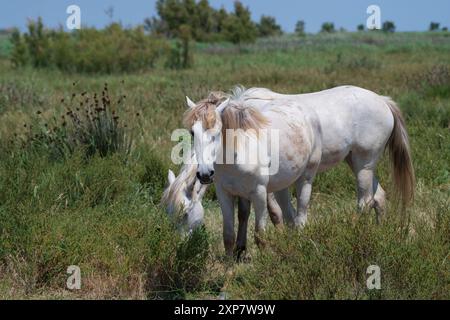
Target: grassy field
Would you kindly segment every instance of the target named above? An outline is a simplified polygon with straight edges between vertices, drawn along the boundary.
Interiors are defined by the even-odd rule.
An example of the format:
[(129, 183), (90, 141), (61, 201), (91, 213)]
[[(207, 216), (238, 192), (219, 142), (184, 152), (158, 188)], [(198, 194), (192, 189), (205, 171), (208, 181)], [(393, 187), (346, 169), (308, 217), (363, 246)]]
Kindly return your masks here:
[[(339, 33), (332, 35), (317, 35), (299, 39), (290, 36), (259, 41), (255, 44), (238, 48), (231, 45), (195, 45), (195, 67), (188, 70), (166, 70), (161, 66), (144, 73), (103, 75), (69, 74), (47, 69), (14, 69), (7, 58), (9, 47), (6, 39), (0, 39), (0, 284), (0, 298), (104, 299), (155, 298), (217, 299), (221, 294), (233, 299), (450, 299), (450, 33), (420, 34)], [(236, 84), (267, 87), (283, 93), (297, 93), (315, 91), (346, 84), (357, 85), (391, 97), (399, 103), (407, 122), (417, 179), (416, 196), (413, 206), (407, 211), (411, 223), (405, 233), (397, 208), (392, 204), (385, 223), (376, 226), (374, 215), (357, 215), (355, 181), (345, 164), (319, 176), (313, 187), (309, 225), (302, 231), (268, 231), (269, 244), (267, 250), (259, 251), (250, 238), (249, 261), (238, 264), (225, 260), (223, 253), (220, 211), (211, 191), (206, 200), (206, 227), (189, 238), (180, 238), (158, 204), (169, 167), (177, 172), (178, 168), (170, 163), (171, 131), (180, 128), (186, 94), (197, 101), (213, 90), (227, 90)], [(126, 111), (118, 110), (123, 121), (136, 128), (133, 152), (126, 158), (118, 154), (87, 159), (79, 149), (65, 159), (53, 159), (46, 148), (24, 148), (17, 142), (31, 123), (42, 127), (42, 122), (36, 122), (37, 114), (44, 119), (59, 118), (66, 111), (61, 99), (84, 91), (100, 93), (106, 82), (112, 96), (126, 95)], [(81, 268), (82, 289), (73, 291), (66, 289), (66, 268), (75, 264)], [(381, 290), (368, 290), (366, 286), (368, 265), (379, 265), (381, 270)], [(378, 174), (385, 189), (391, 190), (389, 167), (386, 156), (379, 166)]]

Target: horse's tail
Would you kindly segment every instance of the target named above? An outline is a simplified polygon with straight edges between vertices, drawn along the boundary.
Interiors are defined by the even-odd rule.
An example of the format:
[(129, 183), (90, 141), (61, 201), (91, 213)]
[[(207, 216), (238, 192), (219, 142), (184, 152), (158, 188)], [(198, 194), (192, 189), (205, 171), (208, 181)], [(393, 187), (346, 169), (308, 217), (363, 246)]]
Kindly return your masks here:
[(413, 168), (408, 135), (406, 129), (405, 122), (401, 112), (396, 103), (390, 97), (384, 97), (385, 102), (389, 106), (394, 118), (394, 127), (388, 142), (390, 155), (392, 164), (392, 174), (397, 195), (401, 198), (403, 209), (414, 199), (414, 191), (415, 179), (414, 168)]

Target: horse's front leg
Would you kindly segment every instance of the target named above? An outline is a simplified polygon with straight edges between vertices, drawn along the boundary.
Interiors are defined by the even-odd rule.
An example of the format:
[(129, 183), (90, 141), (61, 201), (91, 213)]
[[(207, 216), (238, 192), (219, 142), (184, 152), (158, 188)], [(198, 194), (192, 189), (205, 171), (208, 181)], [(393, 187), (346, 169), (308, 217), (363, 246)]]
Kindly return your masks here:
[(246, 251), (247, 241), (248, 218), (249, 219), (251, 205), (249, 200), (239, 197), (238, 200), (238, 230), (236, 243), (235, 254), (237, 260), (240, 261), (242, 254)]
[(222, 189), (219, 185), (216, 185), (216, 192), (217, 196), (220, 206), (222, 214), (223, 220), (223, 238), (225, 250), (227, 256), (232, 257), (235, 242), (234, 221), (234, 197)]
[(255, 214), (255, 242), (259, 247), (264, 246), (264, 242), (262, 238), (266, 226), (268, 213), (267, 204), (267, 192), (265, 186), (258, 186), (255, 191), (251, 199), (254, 206)]

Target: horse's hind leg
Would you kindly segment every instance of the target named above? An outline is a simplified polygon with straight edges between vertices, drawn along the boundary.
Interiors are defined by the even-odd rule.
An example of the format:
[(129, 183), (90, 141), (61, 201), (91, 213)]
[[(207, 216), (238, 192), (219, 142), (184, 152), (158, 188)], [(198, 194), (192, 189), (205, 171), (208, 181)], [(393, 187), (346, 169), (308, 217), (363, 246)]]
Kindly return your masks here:
[(359, 212), (369, 211), (373, 208), (375, 208), (377, 213), (377, 218), (378, 220), (384, 210), (384, 191), (379, 184), (374, 174), (374, 172), (380, 153), (373, 155), (368, 153), (360, 154), (353, 152), (346, 159), (355, 174), (357, 181), (358, 205)]
[(295, 211), (292, 205), (290, 197), (289, 189), (287, 188), (282, 190), (275, 193), (275, 197), (279, 206), (281, 207), (283, 218), (283, 223), (287, 224), (289, 226), (294, 226), (295, 222), (294, 224)]
[(277, 227), (281, 225), (283, 221), (282, 214), (282, 210), (277, 202), (273, 193), (269, 193), (267, 196), (267, 204), (268, 208), (269, 216), (273, 224)]
[(297, 214), (294, 220), (295, 226), (304, 227), (307, 221), (307, 212), (310, 199), (312, 191), (312, 184), (318, 169), (321, 157), (321, 150), (318, 146), (311, 156), (309, 162), (302, 175), (296, 182), (297, 213)]
[(300, 227), (304, 227), (307, 221), (307, 210), (311, 195), (312, 190), (312, 186), (313, 178), (306, 178), (302, 177), (297, 181), (296, 186), (297, 208), (297, 213), (295, 219), (294, 217), (294, 222), (295, 226)]
[(374, 207), (376, 212), (377, 218), (377, 222), (380, 223), (383, 217), (386, 212), (386, 199), (385, 192), (378, 181), (376, 177), (374, 177), (373, 182), (373, 187), (375, 191), (374, 198)]
[(248, 219), (249, 219), (251, 205), (249, 200), (239, 197), (238, 200), (238, 230), (236, 244), (235, 252), (235, 256), (238, 261), (241, 260), (241, 256), (245, 253), (246, 250), (247, 240)]

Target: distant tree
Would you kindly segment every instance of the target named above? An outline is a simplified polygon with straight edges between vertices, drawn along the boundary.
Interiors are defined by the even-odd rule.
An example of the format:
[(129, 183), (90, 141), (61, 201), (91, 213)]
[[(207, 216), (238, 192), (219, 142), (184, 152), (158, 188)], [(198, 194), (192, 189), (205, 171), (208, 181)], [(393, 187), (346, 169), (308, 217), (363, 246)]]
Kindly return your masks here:
[(163, 35), (168, 36), (167, 32), (168, 30), (167, 24), (163, 20), (153, 17), (151, 18), (146, 18), (144, 21), (144, 30), (153, 34), (158, 35)]
[(382, 26), (382, 30), (385, 32), (392, 33), (394, 33), (396, 29), (394, 22), (390, 21), (385, 21)]
[(357, 27), (357, 30), (360, 31), (364, 31), (365, 29), (364, 25), (363, 24), (359, 24)]
[(257, 34), (257, 29), (256, 25), (252, 22), (250, 12), (248, 8), (243, 6), (243, 4), (239, 1), (235, 1), (234, 6), (234, 13), (228, 16), (224, 24), (224, 34), (226, 39), (236, 44), (238, 44), (255, 41)]
[(334, 23), (328, 22), (324, 22), (326, 23), (323, 23), (321, 28), (321, 32), (330, 33), (335, 32), (335, 28)]
[(304, 36), (305, 34), (305, 22), (303, 20), (299, 20), (296, 24), (295, 29), (295, 33), (299, 36)]
[(214, 31), (214, 10), (209, 4), (208, 0), (200, 0), (196, 6), (196, 10), (194, 14), (197, 18), (197, 29), (195, 33), (195, 38), (199, 40), (205, 40), (209, 34)]
[(444, 32), (448, 31), (448, 27), (444, 27), (443, 26), (442, 31), (446, 31)]
[(12, 33), (10, 38), (11, 42), (13, 45), (13, 49), (11, 55), (11, 59), (15, 67), (23, 66), (29, 63), (30, 59), (30, 57), (28, 53), (28, 48), (25, 42), (23, 37), (19, 31), (18, 29), (14, 29)]
[(263, 15), (260, 20), (259, 24), (257, 25), (259, 37), (266, 37), (280, 35), (283, 33), (280, 25), (278, 25), (275, 18), (270, 16), (267, 16)]
[(429, 27), (429, 31), (436, 31), (440, 29), (440, 24), (441, 23), (431, 22)]
[(213, 22), (214, 20), (214, 32), (218, 33), (222, 33), (224, 31), (224, 27), (226, 19), (228, 18), (228, 14), (224, 7), (222, 7), (217, 11), (215, 11), (213, 15), (214, 17)]

